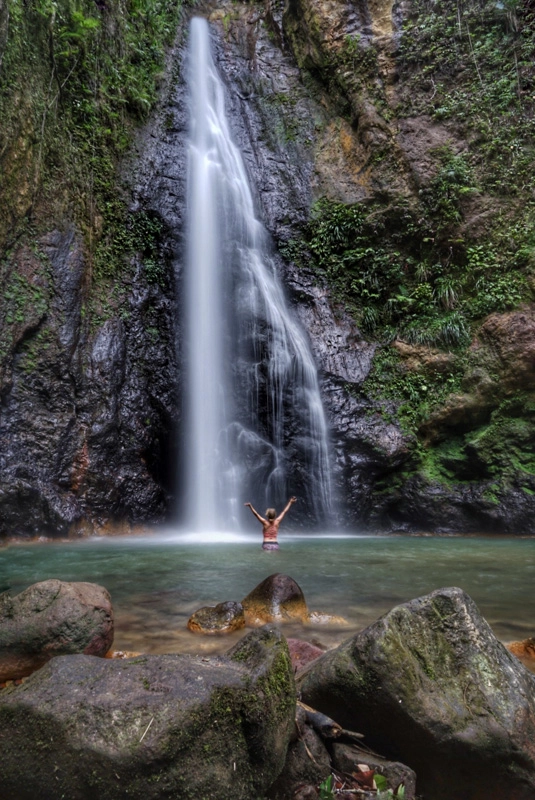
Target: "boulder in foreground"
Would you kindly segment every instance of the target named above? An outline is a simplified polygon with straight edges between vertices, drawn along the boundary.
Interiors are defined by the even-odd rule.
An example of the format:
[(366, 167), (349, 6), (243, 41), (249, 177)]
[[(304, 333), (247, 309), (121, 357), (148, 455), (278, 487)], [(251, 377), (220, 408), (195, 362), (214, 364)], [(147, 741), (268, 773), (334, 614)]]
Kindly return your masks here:
[(535, 678), (499, 642), (471, 599), (460, 589), (447, 587), (397, 607), (368, 628), (312, 663), (299, 678), (298, 685), (303, 701), (330, 716), (346, 728), (366, 734), (365, 742), (379, 752), (410, 766), (417, 774), (417, 793), (437, 800), (460, 798), (467, 800), (532, 800), (535, 796)]
[(85, 656), (57, 657), (19, 686), (0, 692), (0, 750), (3, 759), (0, 774), (0, 797), (12, 800), (65, 797), (74, 800), (157, 800), (168, 797), (184, 800), (248, 800), (263, 796), (282, 769), (295, 718), (295, 688), (287, 645), (278, 631), (267, 627), (251, 632), (224, 656), (212, 658), (174, 655), (144, 656), (123, 660), (97, 659)]
[(54, 656), (78, 653), (99, 656), (104, 656), (113, 643), (113, 612), (109, 593), (102, 587), (91, 583), (79, 582), (69, 583), (53, 579), (35, 584), (12, 598), (8, 593), (0, 595), (0, 682), (27, 676), (39, 668)]

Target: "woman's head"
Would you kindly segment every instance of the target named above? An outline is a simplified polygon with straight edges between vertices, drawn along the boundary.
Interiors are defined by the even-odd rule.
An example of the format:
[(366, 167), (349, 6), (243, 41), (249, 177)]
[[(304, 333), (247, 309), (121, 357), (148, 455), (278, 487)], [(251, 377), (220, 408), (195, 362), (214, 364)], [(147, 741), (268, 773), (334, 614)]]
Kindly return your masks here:
[(273, 508), (268, 508), (265, 513), (267, 519), (271, 521), (275, 519), (276, 517), (276, 510)]

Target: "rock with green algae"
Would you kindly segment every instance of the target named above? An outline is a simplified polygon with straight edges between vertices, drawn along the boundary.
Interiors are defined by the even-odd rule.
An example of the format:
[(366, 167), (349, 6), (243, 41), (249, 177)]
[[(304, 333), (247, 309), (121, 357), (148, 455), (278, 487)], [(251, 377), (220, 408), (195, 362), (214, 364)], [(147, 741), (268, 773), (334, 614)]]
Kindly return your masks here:
[(84, 656), (57, 657), (17, 688), (4, 689), (0, 696), (0, 746), (3, 758), (0, 773), (0, 797), (15, 800), (29, 800), (38, 797), (101, 800), (180, 798), (184, 800), (249, 800), (262, 796), (283, 768), (295, 716), (295, 687), (287, 646), (277, 629), (266, 627), (250, 633), (224, 656), (210, 658), (180, 655), (143, 656), (124, 660), (102, 660)]
[(245, 626), (245, 617), (243, 608), (241, 604), (235, 601), (226, 601), (214, 606), (209, 606), (203, 607), (194, 612), (188, 620), (187, 626), (192, 632), (214, 635), (229, 633), (240, 629)]
[(417, 791), (434, 800), (449, 800), (453, 797), (469, 800), (531, 800), (535, 795), (535, 679), (499, 642), (469, 596), (457, 588), (445, 588), (397, 607), (366, 629), (314, 662), (297, 681), (302, 700), (329, 715), (344, 727), (365, 734), (367, 743), (388, 757), (398, 759), (413, 768), (418, 776)]

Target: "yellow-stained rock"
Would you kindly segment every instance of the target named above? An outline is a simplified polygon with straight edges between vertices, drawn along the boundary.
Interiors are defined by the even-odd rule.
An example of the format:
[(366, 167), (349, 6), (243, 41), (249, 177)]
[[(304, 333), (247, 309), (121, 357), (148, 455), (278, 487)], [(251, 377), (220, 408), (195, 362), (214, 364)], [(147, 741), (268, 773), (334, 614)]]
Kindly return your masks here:
[(276, 573), (265, 579), (242, 600), (247, 625), (260, 626), (270, 622), (296, 622), (307, 623), (310, 617), (303, 592), (294, 579), (287, 575)]

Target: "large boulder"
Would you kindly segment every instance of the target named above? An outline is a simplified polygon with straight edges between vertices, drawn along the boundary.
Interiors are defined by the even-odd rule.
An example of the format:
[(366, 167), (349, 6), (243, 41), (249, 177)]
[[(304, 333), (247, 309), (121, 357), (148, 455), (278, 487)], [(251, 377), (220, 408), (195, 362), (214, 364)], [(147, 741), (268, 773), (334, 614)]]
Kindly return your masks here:
[(371, 626), (320, 658), (303, 671), (298, 683), (303, 701), (329, 715), (344, 727), (365, 734), (367, 744), (387, 756), (408, 764), (418, 775), (418, 792), (437, 800), (450, 800), (455, 797), (465, 800), (532, 800), (535, 795), (535, 679), (499, 642), (471, 599), (459, 588), (446, 588), (395, 608)]
[(76, 800), (146, 800), (168, 798), (187, 800), (247, 800), (263, 796), (283, 768), (287, 747), (294, 727), (295, 707), (295, 688), (287, 645), (276, 629), (265, 628), (251, 632), (225, 655), (211, 658), (181, 655), (144, 656), (123, 660), (97, 659), (81, 655), (56, 658), (18, 687), (4, 689), (0, 694), (0, 750), (3, 759), (0, 774), (0, 797), (12, 800), (32, 800), (36, 797)]
[(241, 602), (245, 613), (246, 624), (253, 626), (273, 622), (299, 622), (306, 623), (309, 619), (309, 614), (303, 592), (295, 580), (287, 575), (277, 573), (269, 576), (252, 590)]
[(7, 593), (0, 595), (0, 681), (27, 676), (47, 662), (53, 656), (79, 653), (98, 656), (104, 656), (113, 643), (113, 612), (109, 593), (102, 587), (95, 584), (82, 582), (68, 583), (53, 579), (35, 584), (13, 598)]

